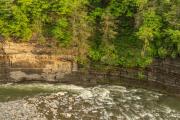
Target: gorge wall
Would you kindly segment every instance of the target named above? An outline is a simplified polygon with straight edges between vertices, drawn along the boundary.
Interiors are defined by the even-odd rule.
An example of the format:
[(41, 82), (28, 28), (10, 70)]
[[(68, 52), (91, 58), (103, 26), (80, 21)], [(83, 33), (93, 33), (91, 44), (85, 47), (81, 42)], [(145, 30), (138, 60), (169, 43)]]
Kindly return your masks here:
[[(143, 69), (141, 68), (119, 68), (112, 70), (104, 72), (99, 72), (92, 70), (88, 71), (90, 72), (88, 80), (94, 80), (94, 82), (104, 82), (110, 84), (123, 84), (133, 86), (149, 88), (151, 89), (152, 88), (158, 90), (158, 89), (163, 90), (165, 91), (163, 92), (167, 92), (180, 95), (180, 59), (179, 57), (175, 59), (155, 59), (153, 63), (149, 66)], [(100, 81), (100, 80), (104, 80), (105, 81)]]
[(64, 55), (54, 54), (58, 51), (50, 47), (44, 47), (35, 45), (37, 44), (27, 43), (15, 43), (9, 42), (1, 44), (0, 55), (0, 83), (16, 82), (14, 83), (21, 82), (35, 81), (48, 82), (58, 82), (78, 84), (84, 85), (88, 85), (105, 84), (105, 83), (112, 84), (126, 84), (130, 83), (132, 85), (143, 85), (147, 86), (160, 87), (169, 91), (175, 92), (180, 95), (180, 58), (159, 60), (154, 60), (153, 64), (144, 69), (136, 68), (119, 68), (107, 71), (102, 72), (95, 70), (92, 68), (86, 71), (78, 70), (78, 65), (74, 62), (74, 58), (72, 54), (73, 51)]
[(40, 81), (57, 82), (67, 74), (69, 74), (73, 71), (78, 69), (74, 67), (78, 66), (73, 61), (73, 57), (70, 55), (58, 55), (50, 53), (52, 52), (56, 53), (55, 52), (55, 50), (51, 48), (45, 47), (36, 46), (35, 44), (25, 43), (16, 43), (8, 42), (2, 45), (1, 44), (0, 61), (0, 78), (1, 82), (11, 82), (32, 81)]

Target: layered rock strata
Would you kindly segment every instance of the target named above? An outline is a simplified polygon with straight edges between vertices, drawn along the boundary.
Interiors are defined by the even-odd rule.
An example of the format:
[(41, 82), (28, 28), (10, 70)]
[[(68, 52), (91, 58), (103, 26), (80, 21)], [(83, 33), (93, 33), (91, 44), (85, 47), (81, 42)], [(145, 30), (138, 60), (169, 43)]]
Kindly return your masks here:
[(54, 49), (46, 47), (36, 47), (35, 44), (25, 43), (15, 43), (9, 42), (2, 45), (0, 55), (0, 80), (3, 82), (10, 82), (31, 81), (40, 81), (57, 82), (61, 80), (64, 76), (65, 75), (77, 70), (78, 69), (74, 67), (77, 67), (76, 63), (73, 62), (73, 56), (69, 55), (58, 55), (50, 53), (55, 50)]

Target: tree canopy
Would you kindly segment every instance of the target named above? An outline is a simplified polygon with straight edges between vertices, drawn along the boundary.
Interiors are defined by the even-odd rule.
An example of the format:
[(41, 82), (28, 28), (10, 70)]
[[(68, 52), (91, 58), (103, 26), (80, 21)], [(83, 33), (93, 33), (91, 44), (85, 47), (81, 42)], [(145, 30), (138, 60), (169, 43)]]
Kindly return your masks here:
[(127, 67), (138, 66), (143, 67), (151, 63), (153, 58), (177, 57), (180, 53), (180, 0), (71, 0), (73, 1), (67, 0), (0, 0), (0, 36), (7, 40), (27, 42), (32, 40), (38, 43), (45, 43), (49, 41), (58, 43), (59, 47), (76, 46), (78, 49), (78, 53), (77, 60), (81, 63), (86, 63), (90, 61), (94, 63), (99, 63), (116, 66), (123, 66)]

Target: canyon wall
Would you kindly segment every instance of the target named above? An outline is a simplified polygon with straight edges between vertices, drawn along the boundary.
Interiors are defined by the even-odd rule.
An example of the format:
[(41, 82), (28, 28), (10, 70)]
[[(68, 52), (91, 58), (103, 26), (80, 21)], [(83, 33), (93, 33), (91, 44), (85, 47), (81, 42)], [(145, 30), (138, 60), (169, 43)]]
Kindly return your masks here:
[(56, 53), (55, 52), (55, 50), (51, 48), (45, 47), (36, 46), (35, 44), (25, 43), (17, 43), (7, 42), (2, 45), (1, 44), (0, 57), (0, 78), (1, 82), (13, 82), (32, 81), (36, 81), (59, 82), (65, 76), (63, 75), (69, 74), (73, 71), (77, 70), (77, 66), (75, 62), (73, 62), (73, 56), (69, 55), (58, 55), (50, 53), (52, 52)]
[[(93, 81), (90, 83), (102, 84), (100, 83), (113, 84), (122, 84), (137, 87), (135, 86), (139, 87), (152, 88), (156, 90), (163, 90), (166, 92), (167, 92), (180, 95), (180, 58), (178, 57), (174, 59), (168, 59), (170, 58), (164, 59), (155, 59), (151, 65), (146, 67), (147, 68), (115, 68), (117, 69), (101, 72), (91, 69), (88, 74), (89, 76), (85, 79), (88, 81)], [(86, 76), (88, 75), (84, 75), (84, 77)]]
[[(57, 50), (53, 48), (49, 47), (44, 47), (29, 43), (15, 43), (9, 42), (1, 44), (0, 55), (0, 83), (17, 82), (39, 81), (42, 82), (58, 82), (85, 85), (109, 84), (130, 84), (134, 86), (140, 85), (151, 86), (156, 88), (160, 87), (169, 91), (174, 91), (180, 95), (180, 58), (159, 60), (160, 59), (154, 60), (153, 64), (144, 69), (138, 68), (118, 68), (107, 71), (101, 72), (91, 68), (85, 71), (80, 69), (78, 69), (78, 65), (74, 62), (73, 49), (71, 52), (67, 53), (60, 50), (61, 54), (57, 54), (56, 55)], [(62, 53), (66, 54), (64, 56)]]

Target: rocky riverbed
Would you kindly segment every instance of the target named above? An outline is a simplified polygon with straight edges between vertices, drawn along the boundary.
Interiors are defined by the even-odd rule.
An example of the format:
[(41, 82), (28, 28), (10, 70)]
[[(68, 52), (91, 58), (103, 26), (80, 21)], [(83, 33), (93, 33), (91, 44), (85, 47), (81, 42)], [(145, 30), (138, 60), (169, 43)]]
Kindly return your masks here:
[(142, 89), (128, 88), (121, 86), (98, 86), (85, 88), (83, 87), (72, 85), (66, 85), (58, 84), (60, 85), (46, 84), (30, 84), (28, 85), (4, 85), (0, 86), (1, 90), (6, 89), (4, 90), (9, 91), (9, 94), (4, 94), (0, 91), (0, 100), (1, 98), (0, 107), (0, 120), (180, 120), (180, 105), (179, 101), (180, 99), (155, 92)]

